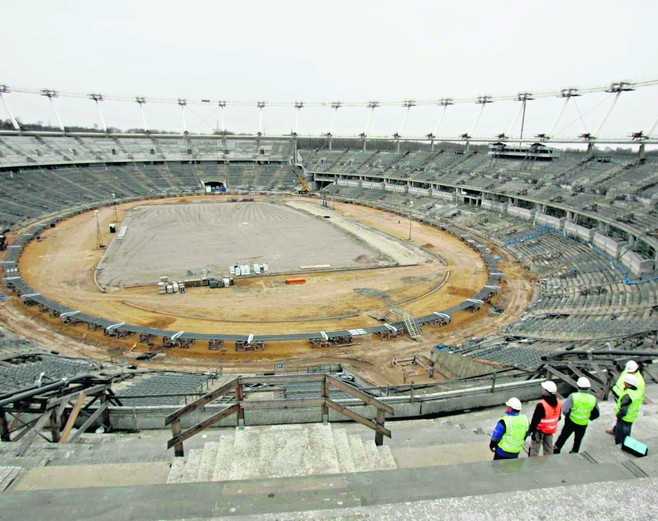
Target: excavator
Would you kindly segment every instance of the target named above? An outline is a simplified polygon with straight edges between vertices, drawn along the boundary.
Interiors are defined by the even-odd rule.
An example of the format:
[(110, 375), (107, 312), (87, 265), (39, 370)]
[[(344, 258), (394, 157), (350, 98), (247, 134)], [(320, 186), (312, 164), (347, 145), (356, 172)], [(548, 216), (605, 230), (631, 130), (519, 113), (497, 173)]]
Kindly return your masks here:
[(297, 179), (301, 185), (301, 189), (297, 190), (299, 194), (308, 194), (309, 192), (309, 188), (301, 176), (297, 175)]

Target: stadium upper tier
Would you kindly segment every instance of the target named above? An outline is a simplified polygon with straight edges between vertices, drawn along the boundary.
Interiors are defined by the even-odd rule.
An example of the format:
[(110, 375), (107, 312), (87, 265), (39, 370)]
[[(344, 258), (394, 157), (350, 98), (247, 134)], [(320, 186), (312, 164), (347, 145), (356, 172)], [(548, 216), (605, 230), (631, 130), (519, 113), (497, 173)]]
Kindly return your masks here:
[[(12, 227), (68, 209), (124, 199), (135, 199), (204, 191), (204, 183), (223, 184), (229, 192), (250, 191), (292, 191), (297, 185), (297, 174), (303, 172), (312, 188), (338, 193), (343, 199), (376, 200), (381, 193), (399, 194), (406, 203), (418, 199), (413, 211), (423, 217), (432, 203), (469, 204), (550, 226), (592, 244), (628, 269), (633, 276), (646, 276), (656, 270), (658, 243), (658, 157), (640, 158), (637, 154), (565, 153), (553, 161), (515, 160), (489, 157), (484, 150), (453, 145), (405, 152), (353, 149), (302, 149), (296, 152), (293, 140), (236, 137), (218, 138), (194, 138), (170, 135), (120, 136), (3, 134), (0, 139), (0, 228)], [(302, 163), (304, 170), (292, 171), (293, 156)], [(397, 210), (407, 214), (410, 208), (401, 206)]]

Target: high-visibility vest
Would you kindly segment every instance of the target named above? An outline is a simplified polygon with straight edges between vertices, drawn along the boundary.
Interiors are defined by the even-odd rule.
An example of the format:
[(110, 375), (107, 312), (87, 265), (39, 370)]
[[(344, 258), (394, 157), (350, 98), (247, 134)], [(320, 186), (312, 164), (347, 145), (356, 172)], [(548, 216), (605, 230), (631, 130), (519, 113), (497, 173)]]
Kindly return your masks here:
[(624, 382), (623, 378), (628, 372), (624, 369), (620, 374), (619, 378), (617, 380), (613, 386), (611, 390), (618, 397), (622, 395), (624, 391)]
[(524, 442), (529, 428), (529, 421), (526, 415), (521, 414), (513, 416), (505, 415), (499, 420), (504, 422), (505, 426), (505, 432), (502, 438), (498, 444), (498, 448), (508, 453), (512, 454), (519, 453), (523, 447)]
[(545, 434), (554, 434), (557, 430), (559, 419), (561, 414), (562, 406), (561, 402), (558, 398), (556, 406), (552, 406), (543, 398), (539, 403), (543, 405), (545, 413), (544, 416), (538, 425), (537, 430)]
[(572, 394), (572, 407), (569, 414), (569, 417), (572, 422), (578, 425), (587, 425), (589, 422), (591, 413), (596, 406), (597, 401), (595, 396), (589, 393), (577, 391)]
[(615, 416), (619, 411), (621, 407), (621, 402), (624, 396), (628, 395), (632, 401), (628, 408), (625, 416), (620, 419), (623, 421), (629, 423), (634, 423), (638, 416), (640, 407), (642, 400), (642, 396), (637, 389), (626, 388), (617, 401), (617, 403), (614, 412)]
[[(612, 392), (614, 392), (616, 396), (621, 396), (624, 391), (624, 381), (623, 379), (625, 375), (629, 374), (625, 369), (620, 375), (618, 379), (612, 388)], [(637, 389), (643, 397), (644, 395), (646, 384), (644, 378), (639, 370), (634, 373), (629, 373), (634, 375), (638, 380)]]

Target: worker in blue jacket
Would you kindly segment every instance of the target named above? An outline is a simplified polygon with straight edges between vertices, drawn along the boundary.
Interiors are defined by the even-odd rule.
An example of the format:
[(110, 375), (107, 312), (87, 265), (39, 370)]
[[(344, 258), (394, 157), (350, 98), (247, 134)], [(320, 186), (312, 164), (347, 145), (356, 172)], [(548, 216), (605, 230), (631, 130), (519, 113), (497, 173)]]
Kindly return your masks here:
[(528, 417), (521, 413), (522, 405), (518, 398), (512, 397), (506, 403), (507, 408), (505, 416), (501, 417), (494, 429), (491, 436), (490, 448), (494, 454), (494, 460), (518, 458), (524, 444), (526, 438), (529, 432), (530, 423)]

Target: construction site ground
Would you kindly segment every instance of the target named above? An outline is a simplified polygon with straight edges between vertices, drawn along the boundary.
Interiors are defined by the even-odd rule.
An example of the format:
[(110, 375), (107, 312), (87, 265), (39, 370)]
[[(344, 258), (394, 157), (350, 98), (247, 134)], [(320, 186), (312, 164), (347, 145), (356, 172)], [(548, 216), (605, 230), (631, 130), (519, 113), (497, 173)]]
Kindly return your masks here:
[[(70, 307), (113, 320), (176, 331), (192, 331), (201, 333), (274, 334), (351, 329), (380, 324), (374, 317), (394, 307), (416, 316), (447, 308), (475, 294), (487, 281), (486, 269), (479, 254), (448, 233), (416, 222), (411, 224), (411, 241), (409, 220), (387, 212), (351, 204), (332, 203), (330, 209), (321, 208), (319, 200), (311, 198), (254, 197), (258, 200), (304, 207), (309, 211), (330, 212), (343, 222), (342, 229), (386, 257), (399, 259), (402, 251), (417, 258), (414, 265), (306, 273), (307, 284), (286, 286), (284, 274), (238, 280), (236, 286), (224, 289), (192, 288), (182, 295), (158, 295), (156, 284), (101, 293), (93, 275), (106, 250), (97, 248), (96, 220), (92, 211), (78, 215), (43, 233), (41, 239), (29, 245), (20, 259), (20, 274), (35, 290)], [(526, 269), (499, 251), (494, 252), (503, 258), (498, 264), (505, 275), (501, 291), (491, 302), (504, 312), (491, 316), (486, 305), (479, 311), (457, 313), (448, 327), (424, 327), (422, 342), (412, 341), (407, 335), (383, 342), (371, 336), (355, 337), (355, 345), (330, 349), (311, 349), (307, 342), (269, 342), (263, 352), (236, 352), (230, 342), (223, 351), (209, 351), (206, 342), (199, 342), (188, 349), (169, 349), (144, 365), (149, 367), (197, 370), (216, 369), (239, 373), (271, 371), (282, 361), (290, 369), (325, 363), (342, 363), (375, 385), (403, 383), (401, 369), (391, 366), (393, 356), (421, 354), (427, 355), (435, 343), (455, 344), (469, 338), (489, 335), (524, 312), (532, 296), (532, 284)], [(67, 326), (12, 298), (0, 303), (0, 324), (17, 333), (59, 351), (107, 360), (111, 352), (131, 361), (148, 347), (131, 338), (119, 339), (88, 331), (85, 326)], [(107, 229), (110, 222), (121, 222), (133, 207), (147, 205), (228, 204), (225, 198), (201, 196), (143, 201), (116, 206), (98, 209), (102, 242), (108, 244), (112, 238)], [(419, 375), (413, 382), (428, 382), (427, 376)], [(178, 254), (173, 243), (171, 257)], [(442, 379), (438, 372), (433, 379)]]

